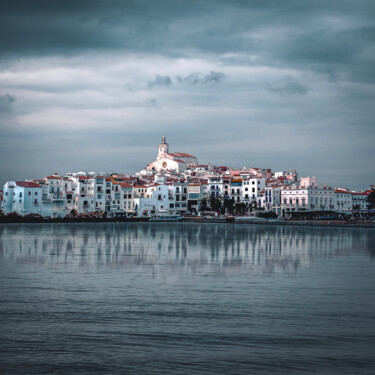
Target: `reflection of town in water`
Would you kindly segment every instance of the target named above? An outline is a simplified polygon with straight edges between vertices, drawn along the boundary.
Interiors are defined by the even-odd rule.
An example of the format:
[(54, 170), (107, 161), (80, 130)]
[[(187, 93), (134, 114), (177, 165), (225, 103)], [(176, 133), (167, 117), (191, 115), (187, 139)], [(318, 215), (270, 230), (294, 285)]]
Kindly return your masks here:
[(213, 224), (153, 223), (119, 223), (96, 224), (8, 225), (0, 226), (0, 256), (4, 259), (22, 264), (50, 265), (75, 269), (120, 268), (156, 273), (183, 271), (200, 274), (251, 272), (257, 273), (284, 272), (296, 272), (299, 267), (307, 267), (326, 259), (355, 254), (367, 254), (372, 257), (375, 255), (375, 232), (370, 229), (279, 226)]

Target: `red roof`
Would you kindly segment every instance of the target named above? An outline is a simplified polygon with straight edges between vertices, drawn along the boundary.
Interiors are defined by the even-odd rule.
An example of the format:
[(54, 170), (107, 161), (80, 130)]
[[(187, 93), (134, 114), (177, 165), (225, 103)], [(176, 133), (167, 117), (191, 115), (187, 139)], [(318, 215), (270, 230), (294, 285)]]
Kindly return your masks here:
[(62, 178), (63, 177), (53, 176), (48, 176), (45, 178), (50, 179), (61, 180)]
[(41, 185), (37, 183), (33, 182), (25, 181), (16, 181), (16, 185), (20, 187), (29, 188), (37, 188), (41, 187)]
[(119, 183), (120, 186), (124, 188), (130, 188), (133, 186), (127, 183), (121, 182), (123, 183)]
[(338, 193), (345, 194), (349, 194), (351, 193), (347, 190), (342, 188), (338, 188), (333, 192)]

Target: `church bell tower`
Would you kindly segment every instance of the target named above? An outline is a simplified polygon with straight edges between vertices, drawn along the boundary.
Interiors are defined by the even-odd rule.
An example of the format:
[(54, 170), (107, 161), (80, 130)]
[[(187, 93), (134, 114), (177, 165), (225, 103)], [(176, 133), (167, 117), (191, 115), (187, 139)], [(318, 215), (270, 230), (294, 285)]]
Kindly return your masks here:
[(166, 144), (166, 140), (165, 136), (162, 136), (162, 139), (160, 144), (159, 145), (159, 150), (158, 159), (161, 155), (169, 153), (168, 152), (168, 148), (169, 146), (167, 142)]

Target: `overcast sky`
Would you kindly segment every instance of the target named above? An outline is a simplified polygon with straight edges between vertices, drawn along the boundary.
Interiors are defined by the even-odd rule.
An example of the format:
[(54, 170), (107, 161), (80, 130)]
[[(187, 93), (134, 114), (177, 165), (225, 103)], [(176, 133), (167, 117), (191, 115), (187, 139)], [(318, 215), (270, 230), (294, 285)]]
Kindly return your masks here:
[(199, 162), (219, 165), (271, 168), (275, 171), (297, 169), (301, 176), (317, 176), (320, 183), (357, 189), (366, 188), (375, 181), (375, 1), (228, 0), (180, 1), (136, 0), (132, 1), (96, 0), (32, 1), (2, 0), (0, 7), (0, 182), (43, 176), (52, 172), (99, 171), (133, 173), (155, 159), (161, 136), (165, 135), (172, 151), (193, 153)]

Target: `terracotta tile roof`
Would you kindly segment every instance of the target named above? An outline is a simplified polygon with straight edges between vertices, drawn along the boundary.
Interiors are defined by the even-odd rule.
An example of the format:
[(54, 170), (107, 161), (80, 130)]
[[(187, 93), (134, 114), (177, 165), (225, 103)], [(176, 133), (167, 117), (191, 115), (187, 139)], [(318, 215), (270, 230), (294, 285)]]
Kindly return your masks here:
[(124, 188), (130, 188), (133, 186), (127, 183), (123, 182), (118, 184)]
[(185, 153), (181, 153), (177, 152), (179, 153), (175, 153), (176, 155), (184, 157), (195, 158), (195, 156)]
[(35, 182), (25, 181), (17, 181), (15, 182), (17, 186), (27, 188), (37, 188), (41, 187), (41, 185)]
[(60, 180), (63, 178), (59, 176), (47, 176), (44, 178), (51, 180), (51, 179), (54, 180)]

